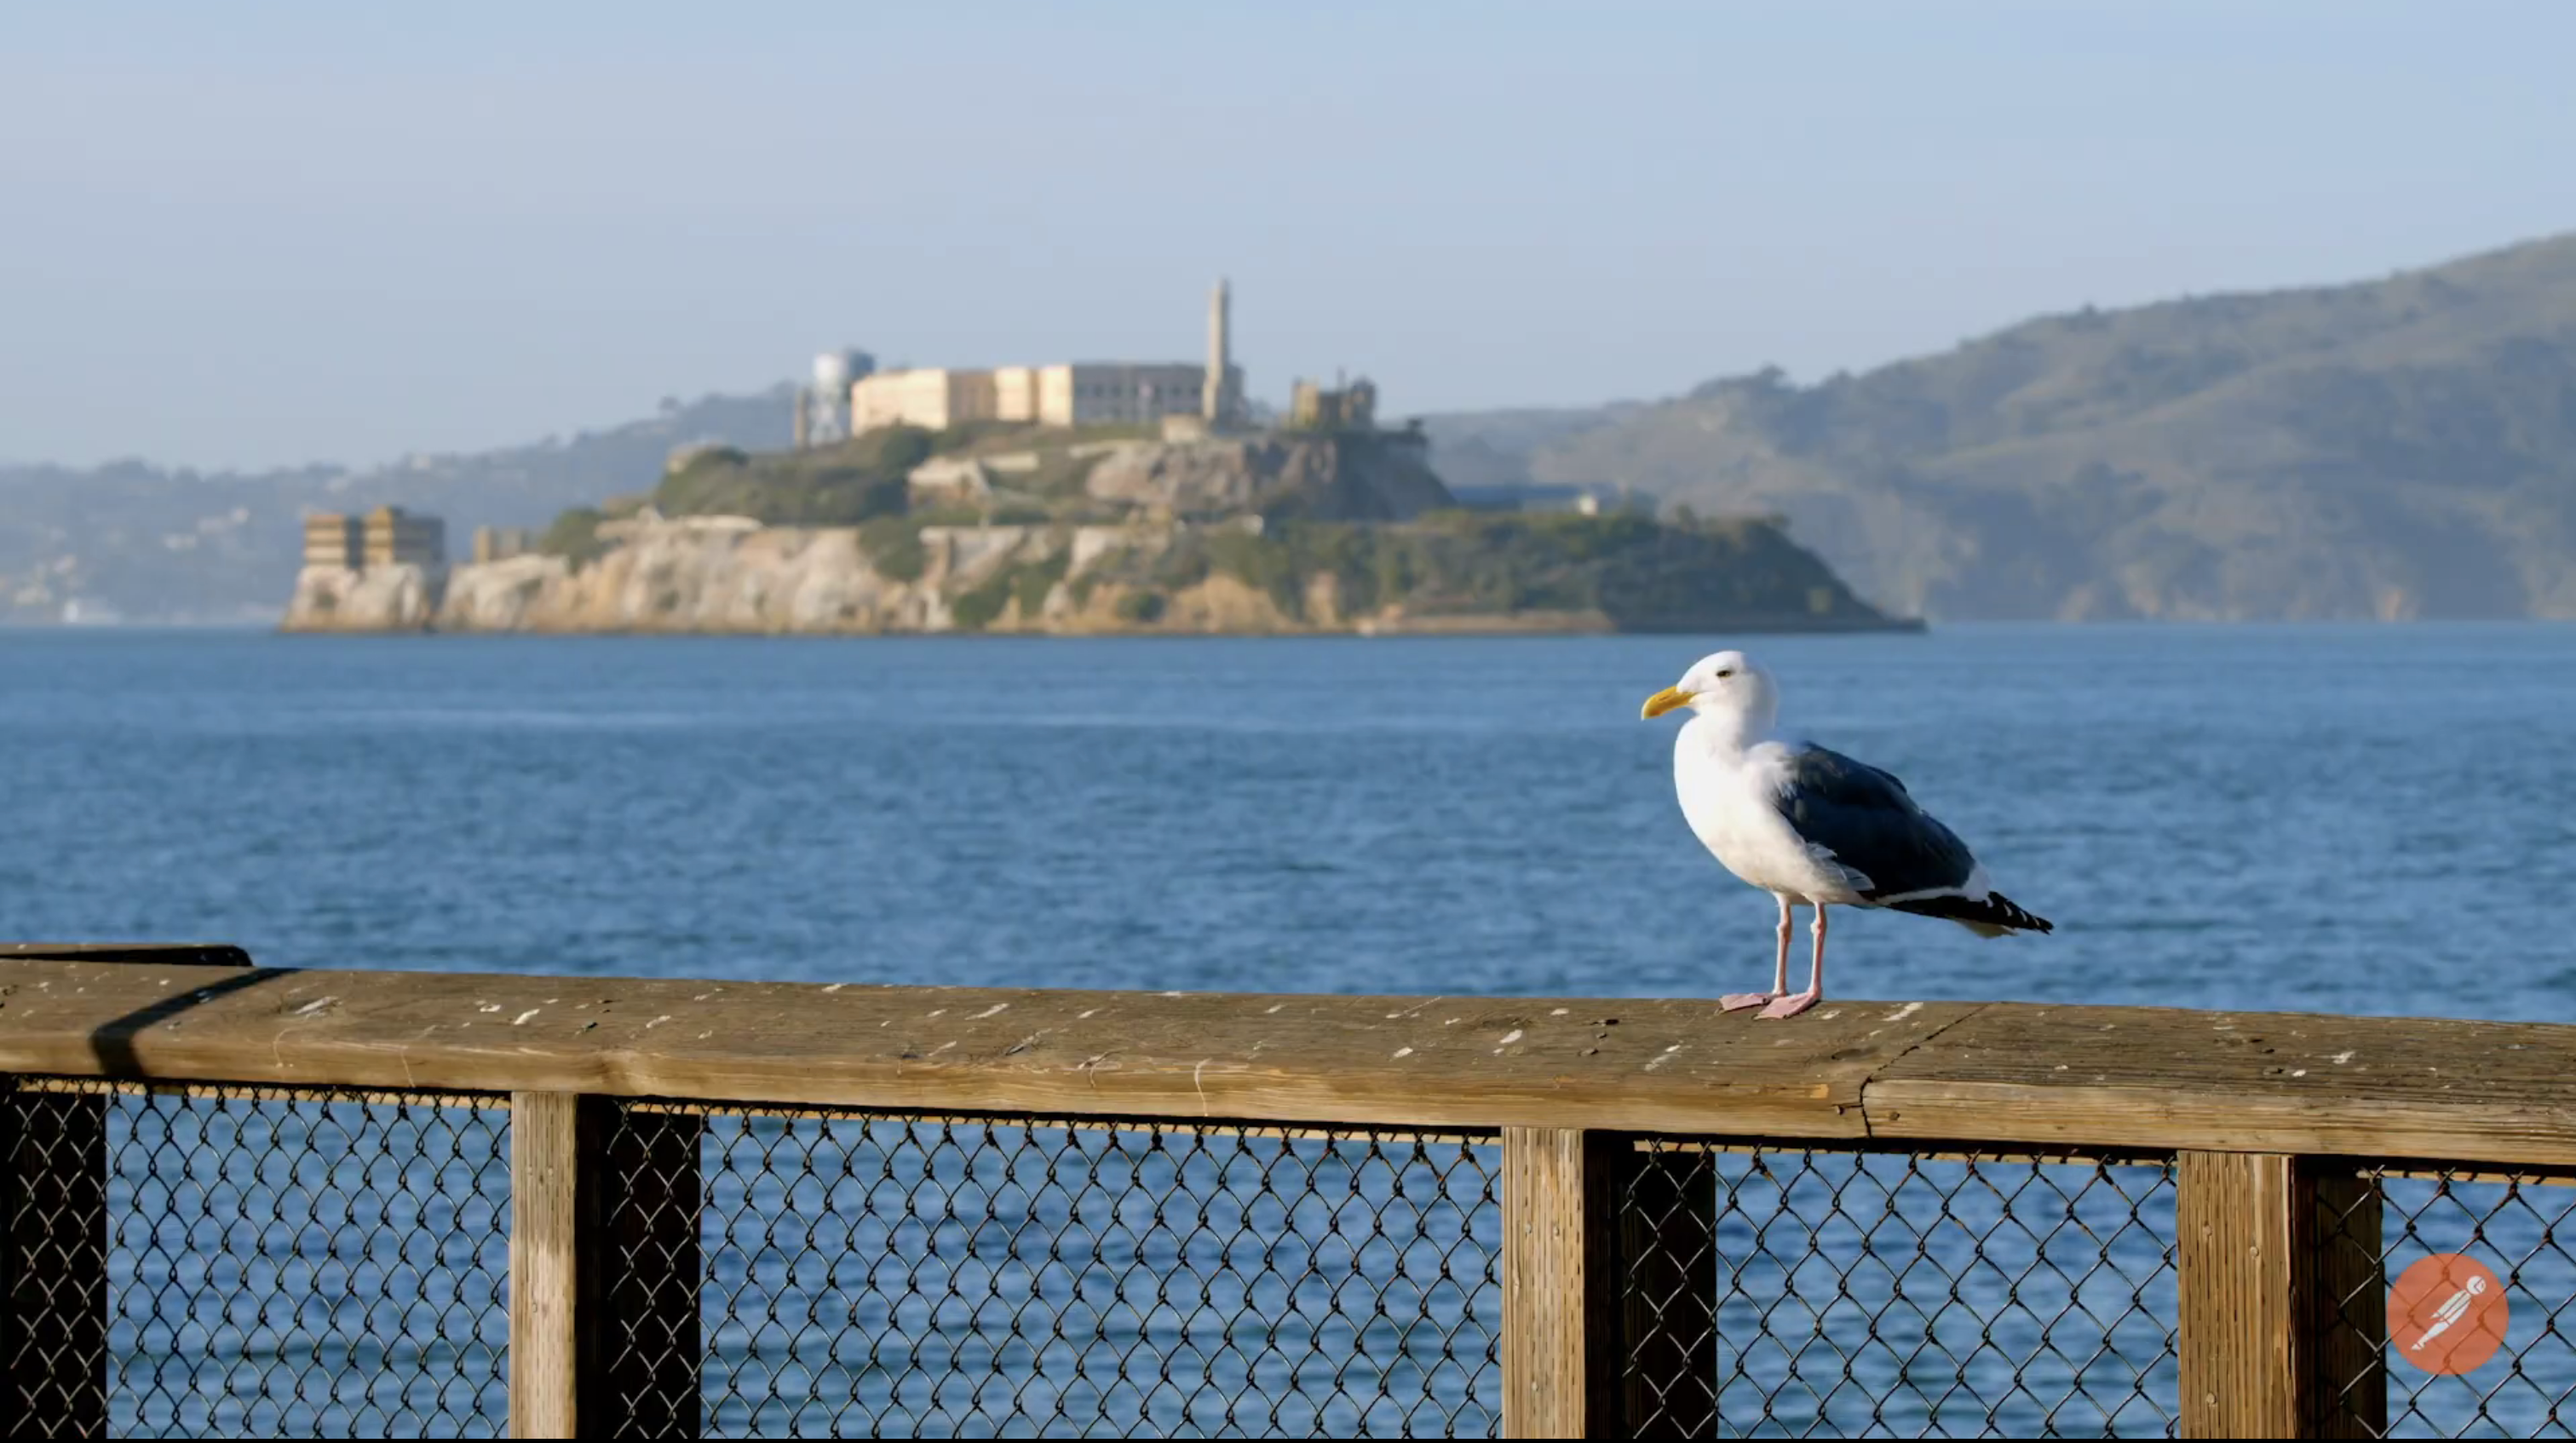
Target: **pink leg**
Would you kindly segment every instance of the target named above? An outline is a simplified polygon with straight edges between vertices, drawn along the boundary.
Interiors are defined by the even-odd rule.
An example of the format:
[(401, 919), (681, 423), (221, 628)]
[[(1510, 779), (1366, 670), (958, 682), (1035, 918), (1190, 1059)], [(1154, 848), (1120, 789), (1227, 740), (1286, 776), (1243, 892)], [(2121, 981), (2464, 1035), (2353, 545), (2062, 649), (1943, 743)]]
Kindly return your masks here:
[(1781, 997), (1766, 1007), (1759, 1015), (1769, 1019), (1783, 1019), (1795, 1016), (1815, 1006), (1822, 999), (1823, 977), (1823, 958), (1827, 928), (1825, 907), (1819, 903), (1815, 908), (1812, 930), (1811, 976), (1809, 987), (1802, 994)]
[(1793, 906), (1786, 897), (1778, 897), (1779, 911), (1774, 982), (1769, 993), (1727, 994), (1720, 999), (1722, 1009), (1730, 1012), (1763, 1005), (1787, 992), (1788, 957), (1793, 931)]

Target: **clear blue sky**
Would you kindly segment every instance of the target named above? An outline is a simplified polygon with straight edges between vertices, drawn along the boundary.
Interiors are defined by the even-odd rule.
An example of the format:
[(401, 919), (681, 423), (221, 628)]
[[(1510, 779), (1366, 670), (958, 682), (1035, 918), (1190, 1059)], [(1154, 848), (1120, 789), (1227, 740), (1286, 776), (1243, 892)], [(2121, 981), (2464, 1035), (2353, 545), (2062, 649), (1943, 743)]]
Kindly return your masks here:
[(1397, 413), (1662, 395), (1774, 361), (1802, 379), (1936, 349), (2037, 311), (2369, 276), (2576, 226), (2576, 6), (2558, 3), (1706, 4), (952, 4), (158, 4), (9, 0), (0, 37), (0, 459), (245, 465), (479, 447), (645, 415), (663, 395), (760, 388), (842, 341), (912, 364), (1196, 355), (1207, 283), (1235, 278), (1238, 351), (1257, 394), (1279, 400), (1293, 375), (1366, 370)]

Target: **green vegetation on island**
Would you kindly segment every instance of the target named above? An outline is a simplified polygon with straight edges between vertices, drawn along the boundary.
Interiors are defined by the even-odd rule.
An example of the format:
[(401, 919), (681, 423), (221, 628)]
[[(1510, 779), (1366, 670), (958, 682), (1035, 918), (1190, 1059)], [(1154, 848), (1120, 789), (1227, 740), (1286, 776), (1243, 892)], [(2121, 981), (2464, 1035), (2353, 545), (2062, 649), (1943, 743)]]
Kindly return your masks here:
[[(845, 604), (829, 625), (962, 630), (1719, 629), (1733, 627), (1863, 628), (1896, 625), (1850, 591), (1772, 518), (1660, 519), (1637, 512), (1464, 510), (1432, 471), (1418, 435), (1367, 428), (1239, 434), (1163, 442), (1134, 427), (1062, 431), (984, 424), (937, 432), (899, 426), (808, 449), (764, 453), (710, 444), (675, 450), (654, 487), (562, 513), (538, 545), (569, 568), (565, 585), (613, 563), (650, 580), (607, 589), (650, 599), (642, 616), (592, 596), (582, 610), (612, 609), (621, 627), (697, 629), (709, 603), (692, 593), (727, 536), (776, 535), (787, 557), (807, 554), (795, 537), (842, 533), (877, 600)], [(914, 588), (931, 596), (917, 620), (885, 588)], [(782, 577), (765, 591), (811, 589)]]
[(1200, 531), (1144, 565), (1135, 580), (1164, 593), (1222, 574), (1268, 596), (1288, 616), (1307, 622), (1316, 581), (1330, 577), (1334, 612), (1345, 618), (1397, 607), (1410, 619), (1498, 617), (1526, 614), (1598, 615), (1620, 630), (1697, 630), (1713, 620), (1865, 625), (1885, 621), (1769, 519), (1658, 520), (1634, 514), (1486, 513), (1448, 510), (1398, 524), (1290, 520), (1261, 528)]

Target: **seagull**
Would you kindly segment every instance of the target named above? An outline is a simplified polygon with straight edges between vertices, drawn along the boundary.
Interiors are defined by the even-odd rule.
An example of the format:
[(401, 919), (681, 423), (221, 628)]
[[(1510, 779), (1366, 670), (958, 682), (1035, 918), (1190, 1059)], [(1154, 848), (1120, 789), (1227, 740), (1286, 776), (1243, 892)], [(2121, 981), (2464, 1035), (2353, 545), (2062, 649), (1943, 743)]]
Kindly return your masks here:
[[(1774, 981), (1770, 992), (1726, 994), (1720, 1004), (1728, 1012), (1760, 1005), (1763, 1018), (1786, 1019), (1812, 1008), (1822, 998), (1826, 908), (1837, 905), (1886, 908), (1953, 921), (1989, 939), (2017, 932), (2051, 932), (2054, 926), (1992, 890), (1987, 873), (1953, 831), (1921, 809), (1894, 775), (1820, 746), (1773, 739), (1778, 696), (1771, 676), (1736, 650), (1705, 656), (1676, 683), (1646, 699), (1640, 717), (1650, 720), (1686, 706), (1693, 714), (1676, 736), (1674, 770), (1680, 806), (1696, 838), (1736, 877), (1775, 896), (1779, 909)], [(1810, 982), (1803, 994), (1788, 993), (1788, 960), (1796, 905), (1813, 906)]]

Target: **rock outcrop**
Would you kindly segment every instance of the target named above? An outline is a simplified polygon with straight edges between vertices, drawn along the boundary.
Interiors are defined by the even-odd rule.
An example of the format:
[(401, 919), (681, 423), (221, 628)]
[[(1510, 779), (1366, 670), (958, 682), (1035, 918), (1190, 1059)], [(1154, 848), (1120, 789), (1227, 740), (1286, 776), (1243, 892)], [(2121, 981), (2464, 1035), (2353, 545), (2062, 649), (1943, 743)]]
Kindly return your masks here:
[[(534, 554), (436, 572), (416, 567), (305, 571), (285, 624), (290, 631), (594, 632), (745, 634), (1012, 632), (1360, 633), (1882, 628), (1899, 625), (1853, 598), (1821, 564), (1761, 522), (1685, 532), (1634, 518), (1557, 518), (1545, 523), (1430, 520), (1419, 524), (1270, 523), (1255, 514), (1206, 523), (1140, 517), (1120, 525), (915, 526), (897, 519), (860, 527), (767, 527), (739, 517), (660, 518), (649, 513), (600, 526), (607, 550), (587, 563)], [(1498, 542), (1495, 527), (1519, 528)]]
[(936, 434), (894, 426), (830, 446), (756, 455), (716, 447), (678, 457), (652, 492), (564, 514), (535, 553), (448, 570), (309, 571), (299, 582), (287, 629), (698, 633), (1187, 632), (1210, 633), (1858, 628), (1896, 625), (1854, 596), (1822, 563), (1764, 520), (1666, 525), (1642, 515), (1508, 515), (1459, 512), (1416, 431), (1302, 431), (1160, 440), (966, 429)]
[(1448, 490), (1424, 460), (1423, 449), (1398, 436), (1274, 435), (1126, 445), (1104, 455), (1090, 472), (1084, 487), (1093, 500), (1182, 516), (1248, 514), (1318, 520), (1403, 521), (1456, 503)]
[(299, 573), (286, 618), (285, 629), (312, 632), (370, 632), (423, 630), (435, 621), (447, 577), (439, 570), (409, 563), (364, 568), (306, 567)]

